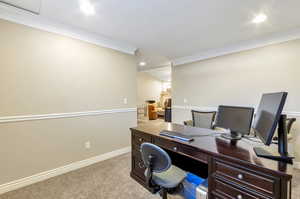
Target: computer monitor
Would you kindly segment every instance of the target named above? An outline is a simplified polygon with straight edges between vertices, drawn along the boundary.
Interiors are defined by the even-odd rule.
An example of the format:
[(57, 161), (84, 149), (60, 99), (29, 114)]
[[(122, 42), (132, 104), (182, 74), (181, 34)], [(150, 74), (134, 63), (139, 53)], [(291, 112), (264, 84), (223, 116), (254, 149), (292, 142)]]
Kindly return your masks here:
[(218, 110), (217, 117), (215, 126), (227, 129), (230, 129), (231, 133), (234, 136), (238, 136), (240, 140), (241, 137), (250, 133), (251, 126), (254, 112), (254, 108), (250, 107), (245, 107), (231, 106), (219, 105)]
[(272, 139), (273, 137), (278, 123), (283, 110), (284, 105), (287, 97), (288, 92), (281, 92), (277, 93), (271, 93), (263, 94), (260, 103), (256, 112), (253, 129), (257, 136), (262, 140), (265, 145), (269, 145), (272, 143)]
[(272, 139), (276, 130), (278, 124), (278, 152), (271, 150), (267, 150), (267, 148), (255, 147), (254, 150), (257, 156), (272, 159), (284, 161), (291, 163), (293, 158), (288, 156), (287, 147), (287, 136), (286, 119), (286, 115), (282, 115), (283, 108), (285, 104), (288, 93), (286, 92), (281, 92), (277, 93), (268, 93), (263, 95), (256, 113), (253, 129), (257, 136), (261, 139), (264, 144), (268, 146), (272, 143)]

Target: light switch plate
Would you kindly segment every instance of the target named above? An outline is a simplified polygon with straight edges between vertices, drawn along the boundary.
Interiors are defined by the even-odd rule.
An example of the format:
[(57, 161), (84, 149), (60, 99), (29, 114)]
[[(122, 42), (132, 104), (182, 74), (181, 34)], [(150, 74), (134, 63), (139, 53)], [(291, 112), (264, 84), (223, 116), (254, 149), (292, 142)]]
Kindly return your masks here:
[(124, 104), (127, 104), (128, 103), (128, 99), (126, 98), (124, 98), (123, 101)]
[(90, 149), (91, 148), (91, 144), (90, 141), (86, 141), (88, 142), (85, 142), (85, 147), (86, 149)]

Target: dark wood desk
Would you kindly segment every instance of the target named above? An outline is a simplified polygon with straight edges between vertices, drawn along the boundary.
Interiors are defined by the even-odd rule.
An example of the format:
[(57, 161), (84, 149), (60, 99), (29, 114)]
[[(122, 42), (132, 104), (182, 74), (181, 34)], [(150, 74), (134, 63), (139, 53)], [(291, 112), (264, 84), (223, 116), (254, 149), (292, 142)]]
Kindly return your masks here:
[[(277, 199), (287, 199), (291, 197), (292, 166), (275, 161), (257, 157), (253, 150), (254, 143), (244, 140), (239, 141), (236, 146), (232, 146), (227, 140), (220, 138), (216, 132), (208, 129), (202, 129), (169, 123), (162, 124), (146, 124), (131, 129), (132, 135), (132, 166), (131, 177), (146, 188), (144, 173), (145, 169), (139, 150), (141, 143), (146, 142), (153, 143), (165, 149), (170, 155), (174, 165), (203, 177), (208, 177), (209, 185), (208, 190), (209, 198), (223, 199), (255, 199), (259, 198), (268, 199), (272, 198)], [(159, 135), (162, 130), (169, 130), (184, 133), (195, 136), (193, 141), (189, 143), (179, 141)]]

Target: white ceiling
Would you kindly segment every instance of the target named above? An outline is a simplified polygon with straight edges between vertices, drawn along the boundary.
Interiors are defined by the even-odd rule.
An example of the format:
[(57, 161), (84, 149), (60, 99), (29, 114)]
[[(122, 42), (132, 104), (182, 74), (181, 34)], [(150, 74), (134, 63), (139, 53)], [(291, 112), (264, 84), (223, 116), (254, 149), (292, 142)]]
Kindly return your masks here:
[[(40, 17), (99, 35), (134, 46), (140, 49), (139, 59), (147, 61), (149, 67), (164, 65), (172, 60), (205, 52), (250, 40), (256, 40), (266, 37), (275, 33), (285, 32), (300, 27), (300, 0), (294, 0), (206, 0), (206, 1), (194, 0), (90, 0), (95, 7), (96, 14), (91, 16), (87, 16), (82, 13), (79, 8), (79, 0), (42, 0), (40, 13)], [(269, 16), (266, 22), (258, 25), (251, 23), (252, 17), (262, 12)]]

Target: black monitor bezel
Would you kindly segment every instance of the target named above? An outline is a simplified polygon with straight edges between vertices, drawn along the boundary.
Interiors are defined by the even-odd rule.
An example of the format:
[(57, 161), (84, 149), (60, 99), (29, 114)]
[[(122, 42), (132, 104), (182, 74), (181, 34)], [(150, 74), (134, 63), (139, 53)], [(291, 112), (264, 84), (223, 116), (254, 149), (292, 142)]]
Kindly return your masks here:
[[(272, 130), (268, 132), (268, 136), (266, 138), (259, 133), (255, 128), (255, 124), (253, 127), (253, 130), (255, 133), (261, 140), (266, 146), (268, 146), (272, 144), (272, 140), (276, 130), (280, 117), (283, 111), (284, 106), (287, 98), (288, 92), (278, 92), (274, 93), (264, 93), (261, 98), (261, 102), (264, 95), (269, 95), (282, 93), (283, 94), (282, 97), (279, 107), (277, 111), (275, 119), (271, 129)], [(258, 110), (257, 108), (256, 112), (257, 114), (257, 110)]]
[(222, 107), (228, 108), (232, 108), (243, 109), (252, 110), (250, 124), (249, 123), (248, 133), (244, 133), (238, 132), (239, 133), (242, 135), (249, 135), (251, 130), (253, 120), (254, 116), (255, 109), (253, 107), (237, 106), (224, 105), (220, 105), (219, 104), (218, 109), (216, 120), (216, 125), (218, 128), (217, 124), (219, 117), (219, 109)]

